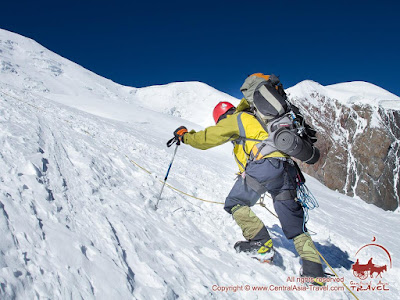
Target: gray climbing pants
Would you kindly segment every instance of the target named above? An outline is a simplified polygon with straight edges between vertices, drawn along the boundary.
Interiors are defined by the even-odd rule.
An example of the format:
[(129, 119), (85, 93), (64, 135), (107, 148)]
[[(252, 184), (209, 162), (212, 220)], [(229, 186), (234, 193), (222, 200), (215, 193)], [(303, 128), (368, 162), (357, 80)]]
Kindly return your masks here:
[[(237, 205), (246, 206), (250, 207), (256, 204), (262, 193), (266, 191), (271, 194), (275, 210), (278, 216), (284, 233), (287, 238), (291, 239), (303, 233), (303, 219), (304, 213), (300, 204), (295, 200), (296, 180), (297, 171), (295, 167), (288, 162), (277, 158), (267, 158), (255, 161), (252, 161), (247, 164), (245, 173), (246, 175), (245, 179), (239, 176), (232, 189), (226, 199), (224, 208), (228, 213), (232, 213), (231, 209)], [(256, 187), (248, 181), (247, 176), (250, 176), (252, 180), (256, 180), (260, 185), (264, 187), (263, 191)]]

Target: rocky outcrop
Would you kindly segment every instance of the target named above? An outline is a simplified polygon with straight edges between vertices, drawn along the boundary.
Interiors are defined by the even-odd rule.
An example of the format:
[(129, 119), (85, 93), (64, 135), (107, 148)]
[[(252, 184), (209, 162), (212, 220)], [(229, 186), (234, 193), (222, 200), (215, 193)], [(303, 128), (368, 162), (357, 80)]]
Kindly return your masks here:
[(313, 165), (302, 164), (302, 169), (308, 174), (316, 178), (332, 189), (351, 196), (357, 196), (367, 202), (387, 210), (395, 210), (399, 207), (400, 191), (399, 166), (400, 158), (400, 111), (363, 104), (344, 104), (340, 101), (328, 97), (315, 90), (306, 97), (299, 97), (295, 95), (290, 95), (291, 101), (300, 107), (306, 118), (307, 122), (311, 123), (318, 130), (318, 139), (317, 146), (321, 152), (321, 159), (317, 164)]

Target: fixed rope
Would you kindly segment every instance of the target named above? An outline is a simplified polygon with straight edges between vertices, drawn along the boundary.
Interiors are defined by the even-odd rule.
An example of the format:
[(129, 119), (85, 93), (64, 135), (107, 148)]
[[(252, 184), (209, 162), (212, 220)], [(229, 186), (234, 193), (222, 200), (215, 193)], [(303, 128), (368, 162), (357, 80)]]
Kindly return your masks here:
[[(166, 186), (175, 191), (191, 198), (204, 202), (216, 204), (225, 204), (222, 202), (214, 201), (203, 199), (187, 193), (167, 183), (165, 183)], [(133, 164), (151, 176), (153, 173), (133, 160), (127, 155), (122, 153), (120, 150), (105, 143), (102, 140), (101, 142), (105, 145), (114, 150), (122, 154)], [(47, 112), (47, 110), (39, 107), (28, 102), (8, 94), (0, 90), (1, 93), (18, 101), (28, 105), (38, 110)], [(258, 204), (266, 209), (270, 214), (279, 219), (277, 215), (272, 212), (264, 203), (264, 199), (265, 195), (262, 195)], [(327, 261), (317, 249), (317, 252), (321, 258), (326, 264), (338, 279), (339, 277)], [(358, 298), (350, 289), (344, 282), (341, 282), (343, 285), (351, 294), (355, 299), (359, 300)], [(81, 131), (95, 139), (96, 137), (87, 130), (81, 129)], [(58, 118), (68, 123), (71, 123), (71, 121), (66, 119)], [(160, 183), (164, 183), (164, 180), (159, 179)]]
[[(340, 277), (337, 274), (327, 261), (318, 250), (316, 250), (319, 255), (330, 269), (334, 274), (338, 279)], [(350, 289), (344, 282), (341, 282), (344, 287), (349, 291), (352, 296), (354, 296), (355, 299), (359, 300), (359, 299)]]

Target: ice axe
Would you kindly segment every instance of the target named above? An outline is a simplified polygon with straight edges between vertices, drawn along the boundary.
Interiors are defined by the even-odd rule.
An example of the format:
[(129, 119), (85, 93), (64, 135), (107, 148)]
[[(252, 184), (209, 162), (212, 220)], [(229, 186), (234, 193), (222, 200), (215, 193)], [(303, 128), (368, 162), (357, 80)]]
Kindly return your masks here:
[(161, 196), (164, 188), (170, 171), (175, 157), (177, 152), (178, 146), (180, 145), (180, 141), (178, 138), (174, 137), (167, 142), (167, 147), (171, 147), (175, 142), (176, 144), (176, 145), (173, 156), (169, 165), (167, 172), (165, 176), (161, 190), (155, 206), (155, 210), (156, 209), (158, 208), (159, 201), (161, 200)]

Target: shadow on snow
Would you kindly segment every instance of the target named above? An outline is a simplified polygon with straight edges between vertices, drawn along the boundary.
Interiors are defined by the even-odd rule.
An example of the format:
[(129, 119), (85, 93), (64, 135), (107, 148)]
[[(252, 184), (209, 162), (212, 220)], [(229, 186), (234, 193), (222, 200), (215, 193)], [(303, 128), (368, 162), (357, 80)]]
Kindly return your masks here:
[[(329, 242), (325, 245), (318, 242), (314, 242), (317, 249), (327, 261), (331, 266), (333, 268), (340, 268), (342, 267), (350, 271), (352, 265), (354, 262), (349, 259), (349, 254), (341, 249), (335, 245)], [(271, 234), (275, 247), (280, 248), (284, 248), (292, 252), (298, 257), (297, 251), (295, 249), (293, 241), (286, 238), (281, 228), (275, 223), (272, 228), (267, 228)]]

